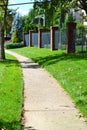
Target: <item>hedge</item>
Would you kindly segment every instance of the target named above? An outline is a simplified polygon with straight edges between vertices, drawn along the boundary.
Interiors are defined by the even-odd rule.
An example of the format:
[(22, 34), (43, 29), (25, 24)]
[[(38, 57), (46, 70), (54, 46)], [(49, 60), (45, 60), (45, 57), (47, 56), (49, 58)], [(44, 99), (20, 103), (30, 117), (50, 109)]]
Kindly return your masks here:
[(5, 43), (5, 48), (7, 49), (20, 48), (24, 46), (23, 43)]

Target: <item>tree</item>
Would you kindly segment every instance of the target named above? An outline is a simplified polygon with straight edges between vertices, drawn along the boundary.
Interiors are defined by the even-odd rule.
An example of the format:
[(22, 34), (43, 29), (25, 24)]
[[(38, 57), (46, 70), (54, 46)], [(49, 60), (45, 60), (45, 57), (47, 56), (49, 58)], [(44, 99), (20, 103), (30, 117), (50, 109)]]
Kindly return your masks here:
[(18, 32), (16, 29), (13, 34), (12, 41), (14, 43), (16, 43), (21, 42), (21, 38), (20, 40)]
[(35, 29), (33, 30), (37, 31), (37, 27), (34, 23), (34, 20), (35, 16), (39, 15), (39, 10), (31, 9), (28, 14), (27, 16), (23, 16), (22, 18), (23, 26), (23, 31), (25, 32), (29, 32), (30, 29)]
[(12, 38), (16, 29), (17, 30), (19, 37), (20, 40), (22, 40), (22, 19), (19, 13), (17, 13), (14, 18), (12, 26), (11, 32)]
[(12, 25), (13, 20), (16, 13), (16, 10), (10, 9), (8, 9), (7, 12), (6, 22), (5, 26), (5, 30), (3, 31), (5, 31), (5, 35), (6, 37), (11, 35), (10, 34), (10, 33)]
[[(45, 16), (45, 20), (46, 18), (45, 23), (48, 28), (52, 23), (52, 20), (50, 19), (53, 19), (53, 13), (54, 11), (53, 6), (51, 9), (51, 3), (50, 5), (49, 0), (41, 0), (43, 1), (37, 0), (39, 1), (35, 1), (34, 6), (34, 10), (37, 11), (38, 11), (38, 15), (40, 15), (44, 14)], [(51, 16), (51, 17), (50, 18), (50, 16)]]
[(42, 8), (46, 10), (46, 16), (47, 14), (46, 18), (47, 16), (46, 22), (49, 26), (53, 24), (55, 24), (54, 18), (58, 17), (56, 18), (60, 19), (60, 27), (62, 27), (62, 23), (64, 23), (65, 15), (67, 13), (68, 13), (70, 8), (76, 8), (74, 7), (78, 8), (78, 7), (84, 10), (85, 10), (85, 11), (87, 15), (87, 0), (35, 0), (34, 8)]
[(41, 9), (45, 10), (46, 22), (46, 26), (50, 26), (59, 22), (58, 20), (56, 21), (55, 19), (55, 21), (53, 20), (57, 17), (58, 18), (59, 17), (60, 18), (60, 22), (64, 22), (64, 17), (67, 10), (67, 7), (69, 7), (65, 5), (69, 5), (68, 4), (67, 0), (66, 1), (58, 0), (43, 0), (41, 1), (39, 0), (35, 2), (34, 7), (34, 8), (38, 9), (36, 8), (43, 8)]
[(6, 21), (7, 12), (8, 0), (0, 0), (0, 59), (3, 59), (4, 61), (5, 57), (4, 44), (4, 29)]
[(55, 4), (59, 3), (57, 4), (62, 3), (64, 6), (66, 2), (68, 3), (65, 5), (69, 5), (69, 7), (75, 7), (76, 6), (82, 9), (86, 12), (86, 16), (87, 14), (87, 0), (49, 0), (52, 2), (54, 3), (52, 4), (57, 3)]

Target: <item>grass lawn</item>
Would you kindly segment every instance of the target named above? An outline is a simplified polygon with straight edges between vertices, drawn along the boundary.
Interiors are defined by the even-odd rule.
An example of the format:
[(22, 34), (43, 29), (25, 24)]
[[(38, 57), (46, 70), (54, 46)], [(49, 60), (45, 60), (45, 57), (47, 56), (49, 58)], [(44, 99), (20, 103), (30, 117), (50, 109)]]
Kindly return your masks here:
[(87, 55), (86, 53), (68, 54), (67, 54), (63, 51), (50, 51), (50, 49), (45, 49), (47, 48), (40, 49), (36, 47), (23, 47), (25, 48), (17, 49), (12, 50), (16, 52), (17, 52), (23, 55), (32, 59), (36, 62), (37, 62), (48, 71), (52, 75), (56, 78), (59, 83), (69, 94), (75, 103), (76, 105), (84, 116), (87, 117)]
[(21, 130), (21, 125), (20, 120), (21, 122), (22, 105), (22, 100), (23, 84), (22, 73), (21, 68), (18, 62), (14, 57), (7, 54), (6, 55), (6, 60), (4, 61), (0, 61), (0, 130)]

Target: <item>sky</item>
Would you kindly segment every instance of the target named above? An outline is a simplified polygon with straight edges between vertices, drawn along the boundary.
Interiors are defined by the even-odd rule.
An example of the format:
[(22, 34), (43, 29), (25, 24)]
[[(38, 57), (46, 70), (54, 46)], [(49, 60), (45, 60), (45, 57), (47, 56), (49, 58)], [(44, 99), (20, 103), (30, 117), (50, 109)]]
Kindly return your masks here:
[[(9, 6), (10, 9), (17, 9), (17, 12), (20, 12), (22, 16), (25, 15), (27, 15), (30, 9), (31, 10), (33, 6), (33, 4), (24, 4), (26, 5), (21, 5)], [(9, 4), (13, 4), (22, 3), (33, 2), (35, 0), (9, 0)]]

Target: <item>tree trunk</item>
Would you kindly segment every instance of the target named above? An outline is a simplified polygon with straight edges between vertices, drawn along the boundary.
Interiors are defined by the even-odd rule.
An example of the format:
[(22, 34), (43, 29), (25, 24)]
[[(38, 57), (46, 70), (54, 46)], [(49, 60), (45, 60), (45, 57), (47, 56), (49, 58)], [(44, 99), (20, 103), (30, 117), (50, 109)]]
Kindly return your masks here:
[(60, 19), (60, 26), (62, 29), (62, 24), (64, 23), (65, 19), (65, 15), (63, 10), (61, 10)]
[(3, 59), (4, 61), (5, 57), (4, 44), (4, 26), (2, 25), (0, 25), (0, 59)]
[(6, 23), (7, 9), (8, 4), (8, 0), (4, 1), (3, 0), (3, 5), (4, 5), (6, 6), (2, 6), (2, 10), (4, 11), (4, 16), (0, 25), (0, 59), (4, 60), (5, 59), (5, 55), (4, 44), (4, 27)]

